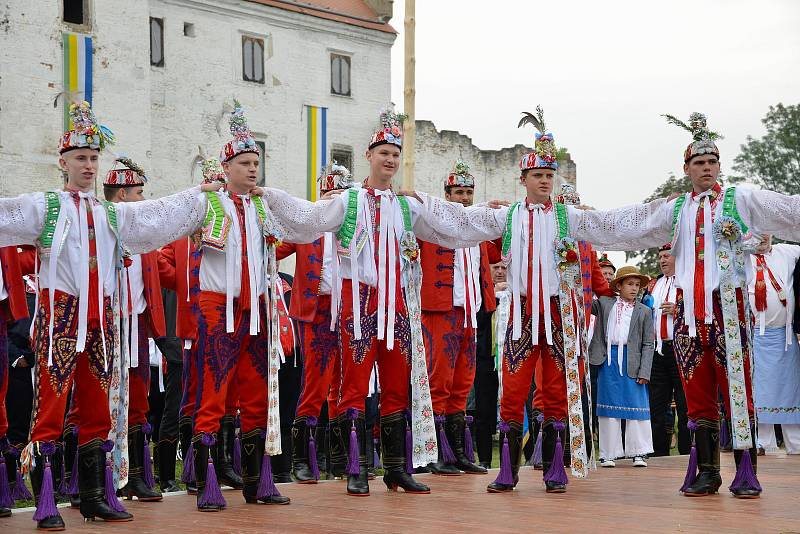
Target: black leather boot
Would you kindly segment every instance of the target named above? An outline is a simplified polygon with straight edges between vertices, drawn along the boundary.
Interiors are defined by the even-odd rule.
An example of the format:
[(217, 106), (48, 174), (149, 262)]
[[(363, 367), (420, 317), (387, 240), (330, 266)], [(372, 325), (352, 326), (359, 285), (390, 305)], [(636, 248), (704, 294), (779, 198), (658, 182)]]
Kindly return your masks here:
[[(187, 469), (187, 465), (193, 465), (194, 459), (189, 457), (189, 451), (193, 436), (193, 423), (191, 417), (182, 417), (179, 421), (179, 436), (181, 456), (184, 471)], [(197, 494), (197, 488), (195, 480), (187, 480), (183, 473), (180, 480), (186, 484), (187, 494)]]
[(294, 477), (297, 482), (303, 484), (312, 483), (317, 483), (317, 479), (310, 467), (309, 451), (308, 449), (310, 428), (307, 423), (307, 417), (303, 416), (294, 419), (291, 431), (292, 443), (292, 451), (293, 473)]
[(697, 420), (698, 427), (695, 431), (695, 443), (699, 473), (694, 483), (684, 490), (684, 495), (690, 497), (706, 496), (717, 493), (722, 483), (720, 471), (719, 421)]
[(214, 460), (218, 482), (222, 485), (226, 485), (236, 489), (242, 489), (243, 485), (242, 478), (236, 474), (233, 468), (233, 451), (235, 436), (234, 416), (230, 415), (226, 415), (221, 418)]
[[(55, 444), (38, 442), (33, 449), (35, 465), (31, 472), (31, 482), (35, 503), (37, 509), (33, 517), (37, 522), (37, 529), (47, 531), (60, 531), (65, 530), (65, 525), (56, 507), (52, 468), (50, 464), (50, 457), (55, 451)], [(50, 479), (48, 483), (50, 487), (49, 494), (41, 495), (46, 472)], [(52, 502), (41, 501), (44, 497)]]
[[(513, 491), (518, 482), (519, 478), (518, 474), (521, 457), (522, 447), (522, 428), (520, 424), (513, 422), (508, 423), (508, 430), (504, 432), (501, 427), (499, 438), (501, 461), (501, 471), (496, 480), (487, 486), (487, 491), (491, 493), (500, 493)], [(508, 442), (510, 470), (512, 479), (510, 484), (507, 480), (503, 480), (503, 467), (502, 462), (503, 454), (503, 450), (506, 440)]]
[(198, 434), (192, 438), (192, 447), (194, 458), (195, 482), (197, 490), (197, 507), (199, 511), (206, 512), (217, 512), (222, 510), (227, 506), (220, 490), (218, 480), (207, 480), (209, 468), (211, 469), (213, 477), (216, 478), (216, 471), (215, 466), (209, 466), (209, 458), (213, 459), (212, 451), (217, 448), (213, 444), (209, 445), (208, 443), (213, 443), (213, 436), (206, 434)]
[(347, 460), (347, 445), (344, 439), (344, 435), (349, 435), (349, 429), (347, 430), (348, 434), (342, 434), (342, 417), (338, 416), (329, 422), (329, 453), (330, 457), (329, 474), (335, 479), (343, 479)]
[(176, 480), (176, 464), (177, 448), (178, 442), (177, 438), (166, 438), (159, 441), (157, 445), (158, 455), (159, 473), (160, 485), (162, 492), (173, 492), (182, 491)]
[(128, 481), (124, 492), (127, 498), (131, 500), (135, 497), (144, 502), (150, 502), (161, 501), (163, 497), (160, 493), (151, 489), (145, 481), (143, 476), (144, 470), (145, 455), (144, 446), (144, 435), (141, 424), (129, 426), (128, 441), (129, 469)]
[(488, 470), (470, 461), (465, 452), (465, 430), (466, 424), (464, 412), (458, 412), (446, 416), (445, 425), (445, 429), (448, 441), (456, 458), (455, 467), (467, 474), (487, 474)]
[[(77, 465), (75, 465), (76, 461), (75, 455), (78, 448), (77, 441), (78, 437), (78, 433), (73, 426), (69, 426), (65, 430), (62, 436), (63, 448), (63, 458), (65, 469), (65, 476), (69, 484), (73, 477), (77, 477), (79, 472)], [(80, 504), (80, 500), (79, 491), (73, 493), (69, 493), (70, 507), (75, 508), (79, 508)], [(77, 484), (70, 484), (73, 487), (77, 490)]]
[[(116, 498), (113, 488), (109, 490), (105, 486), (105, 474), (107, 459), (106, 450), (103, 449), (103, 442), (99, 439), (95, 439), (84, 445), (79, 447), (79, 484), (81, 501), (80, 512), (85, 519), (92, 521), (97, 517), (107, 522), (125, 522), (133, 520), (133, 516), (124, 509)], [(109, 503), (106, 499), (107, 494), (117, 501)]]
[(443, 451), (444, 447), (443, 440), (446, 440), (445, 425), (445, 416), (435, 416), (435, 424), (437, 433), (438, 449), (438, 458), (436, 462), (426, 465), (430, 473), (442, 476), (458, 476), (462, 474), (460, 470), (453, 464), (445, 460), (443, 456)]
[(349, 469), (350, 463), (349, 456), (355, 452), (350, 450), (352, 445), (351, 434), (355, 429), (356, 435), (356, 441), (358, 449), (358, 475), (346, 470), (347, 480), (347, 494), (353, 496), (369, 496), (368, 469), (366, 455), (366, 447), (365, 416), (363, 412), (358, 412), (354, 420), (348, 416), (340, 417), (340, 433), (345, 445), (347, 469)]
[[(251, 504), (259, 503), (285, 505), (290, 503), (290, 498), (280, 494), (272, 480), (265, 480), (263, 485), (261, 477), (272, 477), (272, 473), (269, 467), (270, 458), (264, 458), (265, 438), (263, 429), (256, 429), (242, 435), (242, 463), (243, 495), (246, 503)], [(260, 485), (262, 490), (263, 495), (259, 495)]]
[[(729, 489), (736, 498), (745, 499), (752, 499), (759, 498), (762, 491), (762, 488), (757, 478), (757, 461), (758, 451), (756, 447), (752, 447), (747, 450), (734, 450), (734, 457), (737, 468), (736, 476), (732, 482)], [(755, 440), (756, 433), (754, 424), (751, 424), (751, 440)], [(747, 458), (744, 456), (749, 454), (750, 466), (742, 465), (742, 460)]]
[[(563, 444), (568, 442), (564, 437), (567, 431), (566, 429), (560, 430), (556, 429), (553, 422), (545, 423), (542, 429), (542, 466), (544, 474), (544, 480), (545, 488), (547, 493), (562, 493), (566, 492), (566, 484), (560, 481), (549, 480), (547, 476), (552, 466), (552, 461), (561, 462), (562, 471), (565, 460), (563, 450), (565, 448)], [(557, 441), (561, 437), (562, 449), (562, 454), (555, 458), (554, 457)]]
[(381, 439), (383, 454), (384, 475), (383, 480), (389, 491), (396, 491), (399, 486), (407, 493), (420, 494), (430, 494), (430, 489), (427, 485), (417, 482), (411, 475), (406, 472), (406, 462), (405, 439), (406, 421), (403, 412), (381, 417)]

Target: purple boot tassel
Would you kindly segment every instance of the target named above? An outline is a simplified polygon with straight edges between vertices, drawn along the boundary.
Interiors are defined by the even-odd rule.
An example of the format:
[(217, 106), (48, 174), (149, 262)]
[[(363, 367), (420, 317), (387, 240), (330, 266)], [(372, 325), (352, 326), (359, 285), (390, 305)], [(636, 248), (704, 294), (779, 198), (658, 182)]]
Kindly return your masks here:
[[(117, 512), (126, 512), (126, 510), (117, 497), (113, 479), (113, 461), (110, 456), (106, 456), (105, 469), (105, 481), (104, 479), (105, 491), (104, 498), (111, 509)], [(101, 450), (105, 453), (110, 453), (114, 447), (114, 443), (110, 440), (105, 440), (101, 446)]]
[[(71, 496), (79, 494), (78, 468), (79, 462), (79, 449), (77, 446), (77, 436), (79, 431), (77, 426), (73, 426), (72, 431), (75, 438), (76, 445), (73, 459), (70, 479), (65, 494)], [(66, 463), (66, 459), (64, 459), (62, 463)]]
[(356, 476), (360, 475), (359, 458), (360, 454), (359, 449), (358, 437), (355, 425), (355, 421), (358, 416), (358, 411), (350, 407), (347, 411), (347, 418), (352, 421), (352, 424), (349, 441), (349, 448), (347, 468), (347, 475)]
[(320, 473), (317, 458), (317, 450), (315, 438), (316, 427), (318, 422), (316, 417), (311, 416), (307, 418), (306, 423), (309, 431), (308, 446), (308, 451), (309, 467), (316, 481), (320, 479)]
[(53, 480), (50, 461), (50, 456), (55, 453), (55, 445), (51, 442), (39, 443), (39, 451), (42, 456), (41, 461), (45, 461), (41, 488), (38, 505), (32, 519), (38, 522), (48, 518), (60, 515), (56, 507)]
[(730, 491), (746, 489), (755, 490), (761, 492), (762, 488), (758, 480), (752, 464), (751, 456), (749, 450), (742, 450), (742, 454), (737, 469), (735, 477), (729, 487)]
[(475, 462), (475, 458), (473, 440), (471, 432), (470, 426), (473, 422), (473, 416), (465, 416), (465, 424), (464, 437), (465, 453), (469, 461), (473, 463)]
[(149, 446), (150, 440), (149, 438), (152, 432), (152, 426), (147, 422), (142, 426), (143, 438), (143, 480), (147, 487), (151, 489), (155, 488), (156, 483), (154, 477), (151, 451)]
[[(259, 482), (257, 490), (257, 499), (263, 499), (274, 496), (282, 496), (274, 483), (271, 465), (271, 457), (265, 453), (263, 456)], [(262, 433), (262, 439), (266, 439), (266, 433)]]
[(194, 463), (194, 447), (192, 442), (187, 449), (186, 456), (183, 460), (183, 469), (181, 477), (181, 482), (187, 484), (195, 482)]
[(32, 500), (33, 497), (24, 482), (21, 470), (19, 469), (17, 459), (19, 457), (20, 451), (16, 447), (12, 447), (10, 451), (14, 458), (14, 466), (16, 473), (16, 481), (12, 493), (12, 497), (15, 501), (22, 500)]
[(695, 433), (697, 429), (697, 423), (691, 420), (687, 423), (687, 427), (692, 433), (692, 442), (685, 479), (679, 491), (684, 492), (695, 483), (697, 477), (698, 463)]
[(238, 476), (242, 476), (241, 440), (241, 427), (240, 418), (237, 414), (235, 421), (235, 435), (232, 454), (232, 466), (234, 471)]
[(11, 494), (11, 491), (8, 480), (8, 473), (4, 455), (0, 452), (0, 507), (7, 508), (12, 508), (14, 505), (14, 500)]
[(447, 439), (446, 433), (444, 429), (445, 416), (436, 416), (435, 419), (438, 429), (438, 437), (439, 447), (441, 452), (442, 462), (446, 464), (456, 464), (456, 459), (451, 447)]
[(543, 463), (542, 452), (543, 428), (542, 424), (544, 419), (543, 413), (536, 416), (536, 419), (539, 425), (539, 431), (537, 435), (535, 446), (532, 458), (532, 462), (535, 467), (541, 468)]
[[(198, 489), (201, 494), (198, 500), (198, 507), (213, 506), (225, 508), (226, 502), (222, 494), (217, 478), (211, 454), (209, 453), (207, 465), (206, 479), (206, 483), (205, 487), (202, 491)], [(213, 447), (216, 442), (215, 437), (211, 434), (207, 433), (203, 433), (201, 439), (202, 444), (209, 448)]]
[(494, 482), (496, 484), (500, 484), (508, 486), (513, 486), (514, 482), (511, 464), (509, 445), (507, 433), (510, 431), (510, 425), (505, 422), (501, 422), (498, 429), (504, 434), (504, 438), (501, 450), (501, 461), (500, 470), (498, 475)]
[(553, 429), (557, 432), (556, 439), (556, 444), (551, 462), (550, 468), (544, 477), (545, 481), (564, 485), (568, 484), (568, 480), (564, 466), (563, 454), (563, 445), (561, 439), (561, 434), (564, 430), (565, 426), (563, 422), (557, 421), (553, 423)]

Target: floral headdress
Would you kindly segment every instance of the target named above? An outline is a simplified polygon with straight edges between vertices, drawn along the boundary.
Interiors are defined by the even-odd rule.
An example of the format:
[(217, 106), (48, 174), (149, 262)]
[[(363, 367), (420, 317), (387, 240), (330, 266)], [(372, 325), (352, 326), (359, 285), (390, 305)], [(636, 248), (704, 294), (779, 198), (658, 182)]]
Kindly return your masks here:
[(318, 179), (321, 191), (327, 191), (341, 189), (347, 189), (353, 186), (352, 177), (350, 170), (334, 161), (324, 167)]
[(678, 126), (691, 133), (693, 141), (687, 147), (684, 154), (684, 161), (687, 162), (696, 156), (709, 154), (714, 155), (719, 159), (719, 150), (714, 141), (724, 138), (719, 133), (712, 131), (707, 128), (707, 120), (705, 115), (699, 112), (695, 112), (690, 115), (689, 124), (687, 124), (673, 116), (668, 114), (662, 115), (666, 118), (668, 123)]
[(541, 106), (537, 106), (535, 115), (528, 112), (523, 112), (523, 116), (518, 123), (518, 128), (531, 123), (536, 129), (534, 151), (526, 154), (520, 159), (520, 168), (523, 172), (530, 169), (539, 168), (543, 168), (555, 170), (558, 168), (557, 157), (558, 150), (554, 142), (554, 138), (552, 133), (547, 131)]
[(98, 124), (90, 105), (87, 101), (70, 104), (69, 115), (72, 128), (62, 134), (59, 144), (59, 155), (71, 150), (81, 148), (88, 148), (101, 151), (107, 146), (115, 143), (115, 137), (112, 131), (106, 127)]
[(461, 187), (475, 187), (475, 177), (469, 172), (470, 170), (469, 165), (461, 159), (456, 160), (456, 161), (452, 171), (448, 175), (444, 182), (444, 187), (447, 188), (452, 186)]
[(243, 153), (251, 153), (260, 154), (260, 150), (253, 137), (250, 130), (242, 107), (238, 100), (234, 99), (234, 108), (229, 121), (230, 129), (233, 139), (224, 145), (219, 158), (221, 162), (226, 162)]
[(380, 113), (380, 127), (372, 136), (368, 148), (370, 149), (383, 144), (392, 144), (402, 149), (402, 123), (408, 116), (404, 114), (399, 114), (395, 111), (393, 102), (385, 109)]
[[(149, 181), (143, 168), (127, 157), (118, 157), (115, 161), (115, 167), (108, 172), (104, 181), (104, 186), (120, 187), (141, 186)], [(116, 166), (121, 164), (121, 168)]]

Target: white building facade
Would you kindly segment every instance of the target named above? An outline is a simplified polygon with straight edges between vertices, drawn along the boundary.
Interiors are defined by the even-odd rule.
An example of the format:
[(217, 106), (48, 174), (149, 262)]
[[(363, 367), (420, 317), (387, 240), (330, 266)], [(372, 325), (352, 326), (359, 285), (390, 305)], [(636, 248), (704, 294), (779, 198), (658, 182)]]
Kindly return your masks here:
[[(57, 141), (63, 129), (65, 70), (63, 31), (91, 36), (92, 103), (98, 119), (115, 132), (118, 144), (102, 157), (101, 175), (109, 169), (115, 153), (126, 155), (143, 165), (151, 179), (145, 194), (157, 197), (195, 184), (200, 176), (195, 166), (200, 147), (209, 155), (217, 155), (223, 143), (229, 139), (228, 120), (234, 97), (242, 103), (255, 138), (265, 147), (264, 181), (303, 198), (307, 195), (307, 153), (309, 144), (306, 105), (327, 108), (327, 156), (352, 165), (355, 177), (367, 176), (367, 166), (363, 154), (380, 112), (390, 99), (390, 50), (396, 34), (387, 21), (391, 18), (391, 1), (305, 2), (254, 0), (8, 0), (0, 10), (0, 47), (0, 197), (61, 186), (57, 162)], [(324, 6), (342, 6), (340, 10)]]

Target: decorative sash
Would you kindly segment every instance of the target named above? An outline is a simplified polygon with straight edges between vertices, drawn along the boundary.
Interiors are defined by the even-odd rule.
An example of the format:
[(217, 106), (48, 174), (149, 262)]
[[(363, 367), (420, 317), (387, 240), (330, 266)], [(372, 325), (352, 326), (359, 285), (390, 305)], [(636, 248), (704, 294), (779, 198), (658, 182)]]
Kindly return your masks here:
[(403, 232), (399, 243), (402, 281), (405, 287), (405, 297), (411, 333), (411, 406), (413, 446), (412, 451), (413, 467), (420, 467), (438, 461), (438, 450), (428, 375), (425, 348), (422, 335), (420, 298), (422, 271), (419, 258), (420, 254), (419, 246), (413, 231), (411, 214), (407, 198), (398, 195), (397, 199), (401, 209), (403, 224)]
[[(564, 354), (571, 456), (571, 470), (574, 476), (585, 478), (588, 474), (588, 458), (585, 440), (579, 361), (581, 346), (586, 347), (586, 339), (582, 284), (579, 249), (577, 241), (570, 236), (566, 206), (561, 203), (554, 203), (557, 228), (557, 236), (554, 248), (557, 269), (560, 273), (559, 288), (560, 311), (563, 335), (563, 350)], [(589, 368), (584, 368), (587, 393), (591, 399)], [(591, 421), (591, 402), (589, 402), (589, 416)], [(584, 358), (584, 364), (588, 365), (588, 358)]]
[(207, 211), (202, 230), (202, 245), (219, 250), (223, 252), (232, 223), (231, 218), (226, 214), (219, 196), (214, 192), (206, 192), (207, 202)]
[(272, 219), (268, 217), (260, 197), (253, 197), (259, 216), (262, 220), (264, 265), (264, 286), (267, 290), (268, 322), (268, 414), (265, 444), (265, 454), (273, 456), (282, 454), (281, 444), (279, 394), (278, 372), (284, 356), (280, 338), (280, 322), (278, 308), (282, 298), (282, 286), (278, 273), (278, 262), (276, 256), (276, 248), (281, 244), (282, 235)]
[[(746, 280), (743, 241), (743, 236), (748, 230), (739, 216), (735, 201), (735, 188), (727, 188), (724, 195), (722, 216), (718, 218), (713, 227), (713, 236), (717, 243), (717, 261), (720, 272), (720, 295), (723, 319), (729, 388), (728, 392), (730, 399), (733, 442), (733, 447), (738, 450), (745, 450), (753, 446), (747, 403), (747, 394), (745, 376), (744, 350), (751, 336), (749, 332), (743, 348), (740, 330), (739, 312), (735, 289), (740, 288), (746, 292)], [(749, 317), (749, 312), (746, 294), (744, 294), (745, 317)]]

